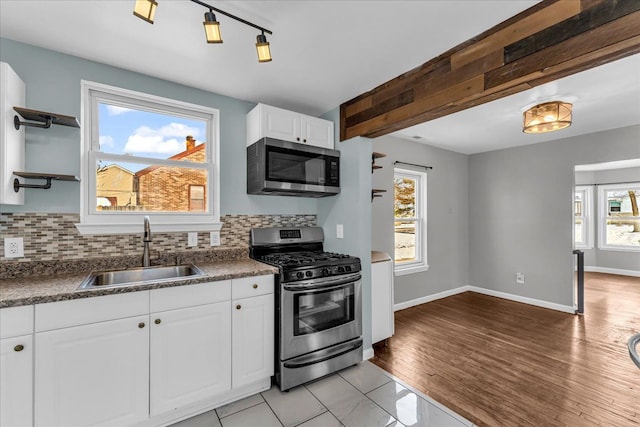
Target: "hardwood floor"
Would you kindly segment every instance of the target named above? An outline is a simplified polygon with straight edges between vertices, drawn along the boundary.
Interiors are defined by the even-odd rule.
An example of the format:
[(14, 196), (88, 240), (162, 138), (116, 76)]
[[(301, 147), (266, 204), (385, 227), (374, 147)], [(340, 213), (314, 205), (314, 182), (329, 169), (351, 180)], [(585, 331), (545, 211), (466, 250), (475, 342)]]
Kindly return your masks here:
[(585, 316), (577, 316), (475, 293), (468, 292), (396, 312), (395, 322), (396, 332), (386, 345), (376, 344), (372, 362), (415, 387), (480, 426), (640, 426), (640, 371), (629, 358), (626, 342), (635, 333), (640, 332), (640, 278), (585, 272)]

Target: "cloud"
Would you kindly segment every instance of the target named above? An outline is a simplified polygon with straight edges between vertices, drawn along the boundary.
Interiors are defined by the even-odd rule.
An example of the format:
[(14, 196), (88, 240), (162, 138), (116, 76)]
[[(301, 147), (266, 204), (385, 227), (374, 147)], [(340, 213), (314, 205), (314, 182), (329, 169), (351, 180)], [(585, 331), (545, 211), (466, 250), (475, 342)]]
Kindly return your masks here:
[(140, 153), (151, 153), (173, 155), (181, 152), (185, 150), (185, 139), (187, 135), (192, 135), (197, 139), (199, 133), (199, 129), (182, 124), (176, 123), (171, 123), (158, 129), (153, 129), (147, 126), (142, 126), (136, 129), (134, 133), (129, 136), (124, 148), (124, 152), (133, 154)]
[(108, 147), (109, 148), (113, 148), (115, 144), (113, 137), (106, 135), (102, 135), (100, 136), (99, 137), (99, 143), (101, 150), (104, 148)]
[(135, 110), (125, 107), (123, 107), (105, 104), (107, 111), (108, 115), (111, 116), (115, 116), (130, 112)]

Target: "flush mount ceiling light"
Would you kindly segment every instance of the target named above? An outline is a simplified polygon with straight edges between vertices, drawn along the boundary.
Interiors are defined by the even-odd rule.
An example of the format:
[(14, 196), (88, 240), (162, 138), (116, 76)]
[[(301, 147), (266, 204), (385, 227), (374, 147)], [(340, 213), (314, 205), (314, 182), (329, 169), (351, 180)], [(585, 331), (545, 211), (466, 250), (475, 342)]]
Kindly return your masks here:
[[(260, 63), (272, 61), (269, 44), (264, 33), (273, 34), (271, 31), (241, 18), (209, 5), (199, 0), (190, 0), (191, 2), (201, 5), (209, 10), (204, 15), (204, 26), (207, 43), (219, 44), (223, 42), (220, 30), (220, 24), (216, 19), (214, 11), (249, 26), (260, 30), (261, 34), (257, 36), (257, 41), (256, 46), (258, 57)], [(133, 14), (147, 22), (153, 24), (155, 11), (159, 4), (154, 0), (136, 0)]]
[(536, 105), (530, 108), (523, 113), (523, 133), (542, 133), (554, 131), (566, 128), (570, 126), (572, 122), (572, 104), (559, 101), (553, 101)]

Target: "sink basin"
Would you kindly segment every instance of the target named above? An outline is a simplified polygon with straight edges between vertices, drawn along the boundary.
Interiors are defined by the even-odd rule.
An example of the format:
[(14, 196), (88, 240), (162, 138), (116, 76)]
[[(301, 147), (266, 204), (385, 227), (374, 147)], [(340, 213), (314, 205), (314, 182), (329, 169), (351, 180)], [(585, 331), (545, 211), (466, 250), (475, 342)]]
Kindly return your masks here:
[(139, 268), (107, 271), (93, 271), (82, 283), (78, 289), (86, 289), (106, 287), (123, 286), (143, 283), (148, 282), (164, 282), (182, 279), (195, 276), (200, 276), (204, 274), (199, 268), (192, 264), (184, 265), (143, 267)]

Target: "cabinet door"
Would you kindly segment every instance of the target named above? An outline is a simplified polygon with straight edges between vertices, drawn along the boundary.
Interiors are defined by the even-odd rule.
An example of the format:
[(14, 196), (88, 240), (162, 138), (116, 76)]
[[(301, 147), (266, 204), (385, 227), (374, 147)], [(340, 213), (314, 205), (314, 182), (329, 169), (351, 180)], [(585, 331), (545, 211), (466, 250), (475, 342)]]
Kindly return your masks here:
[(301, 136), (304, 143), (311, 145), (330, 149), (334, 149), (334, 124), (330, 121), (318, 118), (307, 116), (302, 116), (301, 123)]
[(152, 416), (176, 409), (187, 404), (209, 398), (231, 389), (231, 326), (230, 301), (156, 313), (151, 315), (150, 374), (150, 412)]
[(128, 318), (36, 333), (35, 374), (35, 426), (119, 426), (129, 425), (148, 419), (149, 373), (149, 338), (148, 315)]
[(232, 368), (233, 375), (232, 382), (234, 389), (269, 377), (273, 375), (274, 367), (274, 298), (273, 294), (254, 297), (234, 300), (232, 311), (232, 353), (233, 357)]
[(263, 136), (280, 139), (293, 142), (301, 142), (300, 137), (300, 114), (277, 108), (263, 105), (262, 116), (262, 127), (264, 135)]
[(32, 426), (33, 419), (32, 404), (33, 348), (32, 344), (33, 340), (32, 334), (18, 337), (9, 338), (0, 340), (0, 426), (15, 427)]

